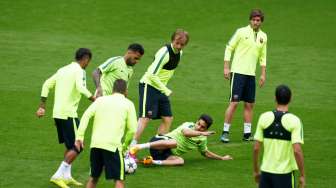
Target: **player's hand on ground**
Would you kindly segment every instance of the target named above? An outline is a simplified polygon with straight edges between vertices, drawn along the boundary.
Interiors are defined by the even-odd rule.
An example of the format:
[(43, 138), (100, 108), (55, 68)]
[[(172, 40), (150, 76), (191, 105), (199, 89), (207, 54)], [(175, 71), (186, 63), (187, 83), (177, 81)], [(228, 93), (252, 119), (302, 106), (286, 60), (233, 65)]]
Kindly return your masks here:
[(300, 176), (299, 179), (299, 188), (304, 188), (305, 186), (305, 177), (304, 176)]
[(260, 172), (254, 172), (253, 175), (256, 183), (259, 184), (260, 180)]
[(84, 148), (84, 144), (82, 140), (76, 140), (75, 142), (75, 146), (78, 151), (80, 151)]
[(45, 114), (45, 109), (41, 107), (39, 107), (36, 113), (36, 116), (39, 117), (39, 118), (44, 116)]
[(262, 76), (261, 74), (259, 82), (259, 86), (260, 88), (263, 87), (263, 86), (265, 83), (266, 78), (263, 74)]
[(226, 79), (230, 79), (230, 69), (228, 68), (224, 68), (224, 78)]
[(222, 160), (233, 160), (233, 157), (229, 155), (224, 155), (226, 156), (222, 156), (221, 159)]

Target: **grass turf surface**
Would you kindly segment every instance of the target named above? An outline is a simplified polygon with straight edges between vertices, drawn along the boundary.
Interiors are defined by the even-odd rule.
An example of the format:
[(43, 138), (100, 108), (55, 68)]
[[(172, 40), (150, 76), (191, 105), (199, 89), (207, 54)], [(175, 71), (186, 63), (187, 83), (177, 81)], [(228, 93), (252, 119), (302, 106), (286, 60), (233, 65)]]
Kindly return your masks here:
[[(47, 182), (62, 160), (63, 146), (57, 144), (57, 135), (51, 118), (52, 106), (52, 97), (48, 99), (47, 116), (42, 119), (37, 119), (34, 114), (38, 104), (42, 82), (60, 67), (70, 62), (76, 49), (80, 47), (87, 47), (93, 50), (94, 57), (87, 71), (89, 90), (94, 91), (91, 75), (92, 70), (111, 56), (123, 55), (129, 43), (138, 42), (144, 45), (146, 52), (140, 64), (136, 65), (134, 76), (129, 87), (130, 98), (137, 106), (138, 96), (137, 83), (152, 60), (154, 54), (161, 46), (170, 41), (170, 35), (177, 28), (181, 27), (190, 32), (190, 42), (185, 49), (183, 59), (168, 86), (174, 91), (171, 100), (174, 117), (173, 129), (185, 121), (195, 121), (199, 114), (205, 112), (210, 114), (216, 119), (212, 129), (218, 133), (209, 138), (209, 149), (220, 154), (230, 154), (235, 158), (232, 162), (207, 160), (194, 151), (184, 156), (186, 163), (183, 167), (153, 168), (139, 167), (136, 174), (127, 177), (126, 187), (244, 187), (256, 187), (252, 177), (252, 143), (244, 143), (240, 141), (242, 133), (242, 105), (236, 112), (231, 130), (231, 143), (226, 145), (219, 142), (219, 136), (222, 129), (224, 111), (228, 103), (229, 83), (223, 77), (223, 54), (226, 43), (237, 28), (248, 24), (248, 15), (251, 8), (260, 7), (266, 14), (263, 30), (268, 34), (268, 57), (267, 78), (265, 87), (257, 90), (254, 124), (261, 113), (274, 107), (273, 95), (275, 86), (281, 83), (286, 83), (292, 88), (294, 95), (290, 110), (301, 118), (304, 124), (305, 140), (304, 147), (307, 187), (322, 188), (334, 187), (335, 181), (333, 168), (336, 156), (334, 123), (336, 87), (334, 55), (336, 15), (334, 1), (236, 1), (222, 1), (218, 0), (202, 1), (173, 0), (168, 2), (156, 1), (95, 1), (91, 0), (75, 1), (19, 1), (2, 0), (0, 4), (0, 54), (1, 60), (0, 105), (0, 136), (2, 143), (0, 147), (0, 187), (55, 187)], [(73, 176), (84, 183), (87, 179), (89, 170), (89, 133), (86, 134), (86, 149), (73, 164)], [(149, 139), (154, 133), (160, 121), (152, 121), (144, 133), (142, 141)], [(78, 112), (81, 115), (90, 102), (82, 99)], [(110, 183), (102, 179), (98, 187), (109, 187)], [(147, 152), (141, 152), (139, 156), (145, 156)]]

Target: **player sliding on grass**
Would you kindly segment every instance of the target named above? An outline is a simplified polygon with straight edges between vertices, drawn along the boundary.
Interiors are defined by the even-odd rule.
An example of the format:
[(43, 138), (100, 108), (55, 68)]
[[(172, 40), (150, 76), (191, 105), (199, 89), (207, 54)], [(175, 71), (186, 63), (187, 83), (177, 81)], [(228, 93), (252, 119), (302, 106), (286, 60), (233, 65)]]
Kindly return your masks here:
[(212, 118), (208, 115), (202, 114), (196, 123), (190, 122), (186, 122), (171, 132), (165, 135), (161, 136), (154, 136), (148, 143), (140, 144), (136, 144), (131, 147), (129, 152), (131, 156), (135, 156), (138, 151), (142, 149), (149, 148), (151, 156), (144, 159), (143, 163), (147, 165), (148, 164), (165, 165), (184, 165), (184, 159), (180, 156), (188, 151), (198, 149), (199, 152), (204, 156), (211, 159), (224, 160), (229, 160), (234, 159), (229, 155), (221, 156), (214, 153), (208, 150), (207, 145), (207, 137), (215, 133), (214, 131), (207, 131), (213, 122)]

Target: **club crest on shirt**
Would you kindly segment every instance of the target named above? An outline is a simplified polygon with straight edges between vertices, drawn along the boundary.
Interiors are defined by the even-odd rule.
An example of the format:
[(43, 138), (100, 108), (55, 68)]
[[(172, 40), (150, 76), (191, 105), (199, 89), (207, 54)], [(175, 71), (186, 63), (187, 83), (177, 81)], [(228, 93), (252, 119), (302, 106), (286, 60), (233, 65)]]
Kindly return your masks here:
[(260, 38), (260, 42), (262, 45), (263, 41), (263, 38)]

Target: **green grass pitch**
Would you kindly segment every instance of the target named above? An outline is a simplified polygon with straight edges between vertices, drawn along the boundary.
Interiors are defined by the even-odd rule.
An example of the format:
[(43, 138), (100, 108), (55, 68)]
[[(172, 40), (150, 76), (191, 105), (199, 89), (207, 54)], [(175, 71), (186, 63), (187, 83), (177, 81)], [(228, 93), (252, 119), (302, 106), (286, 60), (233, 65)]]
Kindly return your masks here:
[[(57, 1), (45, 0), (1, 0), (0, 5), (0, 141), (0, 187), (13, 188), (56, 187), (48, 182), (62, 159), (63, 145), (57, 144), (57, 137), (52, 118), (52, 96), (48, 101), (46, 118), (38, 119), (34, 116), (39, 102), (39, 95), (43, 81), (60, 67), (70, 62), (76, 49), (80, 47), (87, 47), (93, 50), (93, 59), (87, 70), (88, 86), (90, 90), (94, 90), (91, 74), (92, 70), (109, 57), (123, 55), (129, 43), (138, 42), (144, 45), (146, 51), (142, 61), (135, 68), (135, 74), (129, 86), (129, 97), (138, 106), (138, 81), (152, 60), (154, 54), (161, 46), (170, 41), (170, 35), (177, 28), (183, 28), (190, 32), (190, 41), (184, 52), (184, 56), (169, 85), (173, 92), (171, 99), (174, 116), (173, 129), (185, 121), (194, 121), (203, 112), (211, 114), (215, 121), (211, 129), (218, 132), (209, 138), (209, 149), (220, 154), (232, 154), (234, 161), (224, 161), (206, 160), (195, 151), (184, 156), (186, 162), (183, 167), (153, 168), (139, 167), (135, 175), (127, 176), (126, 187), (160, 187), (164, 188), (177, 187), (195, 188), (199, 187), (256, 188), (252, 175), (252, 143), (242, 143), (242, 105), (235, 114), (231, 135), (232, 143), (224, 145), (218, 141), (223, 125), (223, 115), (228, 103), (229, 82), (223, 79), (223, 55), (226, 43), (237, 28), (248, 24), (248, 15), (251, 9), (259, 6), (265, 13), (265, 21), (262, 28), (268, 35), (268, 57), (267, 78), (265, 87), (257, 90), (257, 96), (253, 124), (254, 130), (258, 115), (274, 107), (274, 99), (273, 95), (275, 86), (282, 83), (288, 84), (292, 88), (294, 95), (290, 110), (303, 120), (305, 137), (304, 151), (307, 187), (314, 188), (335, 188), (336, 138), (335, 109), (336, 101), (335, 52), (336, 36), (336, 2), (331, 0), (315, 1), (291, 0), (275, 1), (260, 0), (256, 1), (213, 0), (129, 1), (61, 0)], [(73, 164), (73, 176), (82, 182), (87, 180), (89, 173), (89, 134), (86, 134), (86, 149)], [(154, 133), (160, 121), (152, 121), (145, 131), (142, 141), (149, 139)], [(79, 109), (80, 116), (90, 102), (82, 99)], [(102, 177), (99, 187), (112, 187)], [(139, 156), (145, 156), (148, 152), (143, 151)]]

